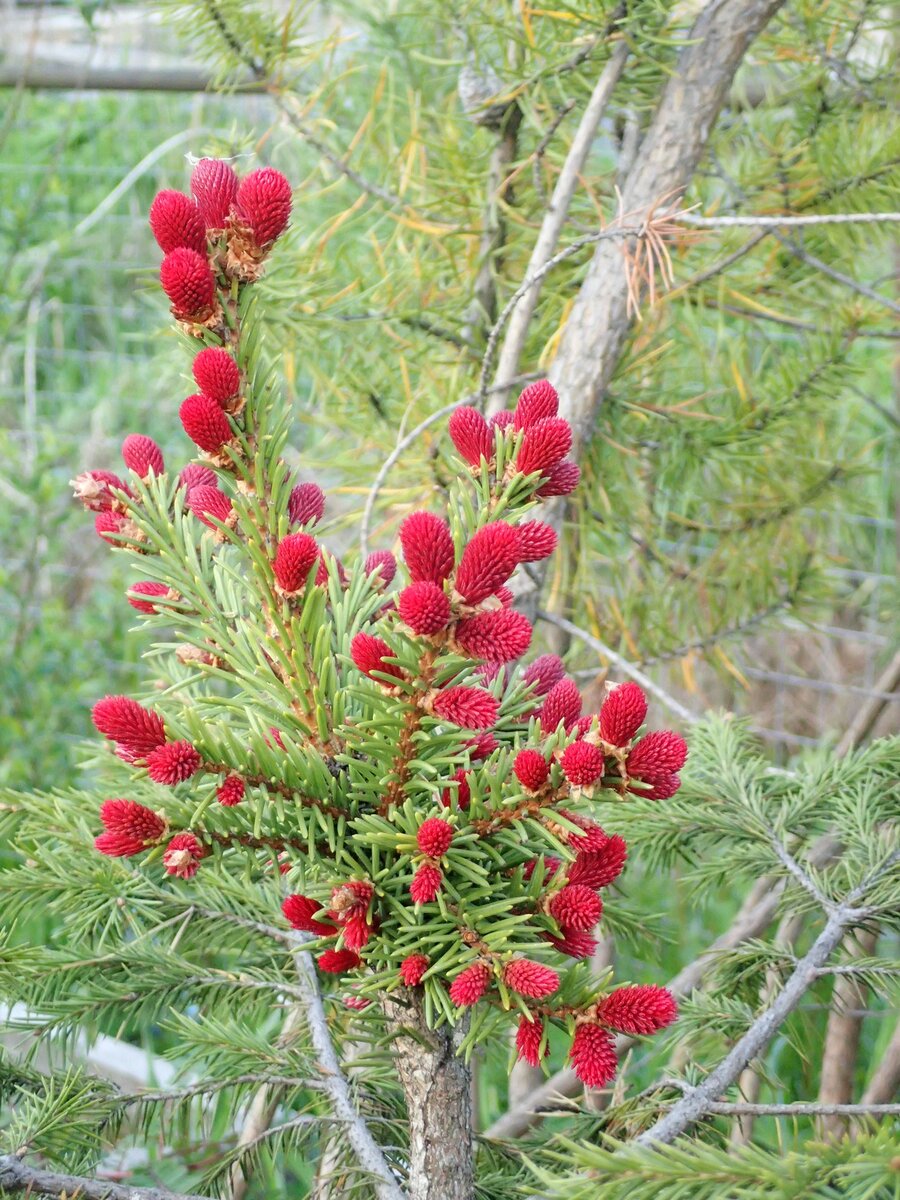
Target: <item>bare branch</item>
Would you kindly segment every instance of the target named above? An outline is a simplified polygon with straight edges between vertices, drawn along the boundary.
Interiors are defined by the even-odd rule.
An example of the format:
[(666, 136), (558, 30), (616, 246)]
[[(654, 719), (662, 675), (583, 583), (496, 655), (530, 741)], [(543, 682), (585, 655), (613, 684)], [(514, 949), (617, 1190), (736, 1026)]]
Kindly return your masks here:
[(900, 222), (900, 212), (851, 213), (765, 216), (743, 215), (715, 217), (704, 217), (690, 213), (683, 213), (677, 218), (682, 224), (699, 228), (735, 228), (742, 227), (769, 230), (826, 225), (871, 224)]
[(14, 1155), (0, 1156), (0, 1189), (4, 1194), (24, 1192), (34, 1200), (40, 1197), (56, 1200), (63, 1195), (77, 1196), (81, 1200), (208, 1200), (200, 1195), (176, 1193), (160, 1188), (148, 1188), (125, 1185), (33, 1168)]
[(536, 615), (541, 619), (580, 639), (621, 670), (688, 724), (695, 724), (700, 718), (666, 692), (638, 668), (591, 634), (563, 617), (540, 609)]
[(878, 1116), (891, 1116), (900, 1114), (900, 1104), (827, 1104), (799, 1102), (782, 1104), (756, 1104), (715, 1102), (708, 1106), (707, 1111), (718, 1114), (764, 1116), (832, 1116), (836, 1115), (855, 1116), (867, 1115)]
[(882, 294), (873, 288), (837, 270), (810, 253), (791, 239), (781, 236), (778, 232), (773, 230), (773, 234), (782, 246), (796, 258), (834, 281), (867, 298), (886, 307), (896, 314), (900, 314), (900, 303)]

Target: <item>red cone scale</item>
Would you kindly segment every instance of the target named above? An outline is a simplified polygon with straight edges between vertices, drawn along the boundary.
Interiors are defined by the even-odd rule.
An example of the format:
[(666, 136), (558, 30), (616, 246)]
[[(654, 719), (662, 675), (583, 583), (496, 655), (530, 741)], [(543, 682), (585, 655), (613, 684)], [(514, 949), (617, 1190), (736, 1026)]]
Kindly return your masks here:
[(207, 347), (199, 352), (194, 360), (192, 368), (194, 379), (200, 392), (215, 401), (218, 405), (223, 406), (236, 397), (240, 391), (240, 372), (236, 362), (226, 350), (216, 347)]
[(178, 248), (188, 248), (205, 257), (207, 249), (205, 224), (196, 203), (188, 196), (173, 190), (163, 190), (157, 194), (150, 207), (149, 221), (154, 237), (165, 255)]
[(233, 438), (233, 432), (227, 417), (219, 405), (209, 397), (201, 393), (196, 393), (186, 398), (180, 407), (179, 414), (184, 430), (200, 449), (210, 453), (217, 453)]
[(601, 706), (599, 721), (599, 732), (604, 741), (619, 747), (627, 745), (646, 719), (647, 703), (644, 693), (636, 683), (629, 681), (615, 687), (611, 690)]
[(123, 460), (126, 466), (137, 474), (141, 479), (145, 479), (151, 472), (160, 477), (165, 471), (162, 451), (154, 440), (144, 435), (132, 434), (124, 439), (121, 450)]
[(161, 284), (172, 305), (173, 314), (180, 320), (202, 322), (211, 316), (216, 306), (216, 293), (215, 280), (205, 257), (193, 249), (177, 248), (168, 253), (164, 259), (160, 271)]
[(257, 245), (262, 248), (269, 246), (288, 226), (292, 205), (292, 194), (289, 182), (282, 173), (269, 167), (251, 171), (239, 184), (234, 208), (252, 229)]
[(318, 558), (319, 548), (314, 538), (306, 533), (296, 533), (286, 536), (278, 545), (273, 565), (273, 570), (277, 586), (286, 595), (296, 595), (305, 587), (311, 570)]
[(455, 588), (464, 601), (474, 605), (486, 599), (508, 580), (520, 562), (519, 530), (507, 523), (498, 521), (488, 524), (476, 532), (464, 550), (455, 579)]
[(455, 558), (454, 546), (448, 525), (442, 519), (427, 511), (413, 512), (402, 522), (399, 532), (404, 558), (412, 580), (416, 582), (425, 580), (441, 584), (453, 569)]
[(433, 710), (435, 715), (463, 728), (476, 730), (489, 728), (495, 724), (500, 704), (490, 693), (478, 688), (458, 686), (445, 689), (433, 700)]
[(225, 227), (226, 221), (238, 193), (239, 181), (234, 169), (224, 160), (204, 158), (199, 161), (193, 171), (191, 179), (191, 191), (196, 199), (199, 211), (208, 230), (221, 230)]
[(570, 1058), (576, 1075), (587, 1087), (602, 1088), (614, 1078), (618, 1065), (612, 1035), (598, 1024), (584, 1023), (577, 1026), (571, 1049)]
[(448, 427), (451, 438), (460, 456), (472, 466), (478, 467), (482, 459), (490, 461), (494, 450), (494, 436), (484, 417), (477, 409), (470, 407), (462, 407), (455, 410), (449, 418)]
[(157, 714), (145, 708), (127, 696), (106, 696), (96, 703), (92, 710), (92, 720), (98, 732), (121, 745), (139, 757), (144, 757), (166, 741), (163, 721)]
[(446, 628), (451, 616), (450, 602), (442, 588), (435, 583), (423, 580), (412, 584), (400, 592), (397, 601), (398, 612), (401, 618), (415, 634), (422, 636), (432, 635)]

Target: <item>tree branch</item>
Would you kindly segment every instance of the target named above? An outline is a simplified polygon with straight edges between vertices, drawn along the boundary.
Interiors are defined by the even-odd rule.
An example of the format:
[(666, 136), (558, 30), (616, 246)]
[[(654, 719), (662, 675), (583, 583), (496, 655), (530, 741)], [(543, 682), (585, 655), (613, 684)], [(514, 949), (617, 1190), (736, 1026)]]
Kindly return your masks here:
[(0, 1156), (0, 1188), (5, 1193), (26, 1192), (29, 1198), (43, 1197), (54, 1200), (64, 1196), (77, 1197), (81, 1200), (208, 1200), (208, 1198), (193, 1194), (174, 1193), (164, 1189), (138, 1187), (43, 1170), (29, 1166), (15, 1155)]

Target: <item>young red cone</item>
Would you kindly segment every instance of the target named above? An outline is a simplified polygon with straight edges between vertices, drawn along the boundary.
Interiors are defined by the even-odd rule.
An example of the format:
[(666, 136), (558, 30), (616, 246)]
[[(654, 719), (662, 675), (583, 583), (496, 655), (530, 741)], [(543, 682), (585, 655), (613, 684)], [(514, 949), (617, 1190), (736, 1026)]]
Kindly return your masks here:
[(440, 584), (448, 577), (455, 563), (455, 553), (449, 526), (442, 519), (427, 511), (417, 511), (405, 518), (400, 527), (399, 534), (406, 564), (413, 582), (428, 581)]
[(97, 512), (107, 512), (120, 502), (114, 492), (120, 491), (129, 496), (133, 495), (131, 489), (114, 473), (102, 470), (92, 470), (80, 474), (71, 481), (74, 490), (73, 494), (87, 510)]
[(228, 775), (217, 789), (216, 795), (220, 804), (227, 807), (234, 807), (243, 801), (245, 794), (245, 782), (239, 775)]
[(661, 769), (656, 771), (646, 768), (641, 770), (640, 783), (648, 786), (637, 786), (629, 785), (627, 790), (649, 800), (657, 801), (671, 798), (681, 788), (681, 780), (679, 774)]
[(517, 1057), (533, 1067), (539, 1067), (542, 1057), (546, 1057), (547, 1049), (541, 1056), (541, 1046), (544, 1030), (542, 1021), (536, 1015), (531, 1019), (527, 1016), (522, 1016), (519, 1021), (517, 1030), (516, 1041)]
[(281, 540), (278, 545), (273, 565), (273, 571), (278, 589), (286, 596), (296, 595), (305, 587), (311, 570), (318, 558), (319, 548), (314, 538), (308, 534), (302, 532), (289, 535)]
[(629, 681), (616, 686), (611, 690), (602, 704), (599, 716), (599, 732), (602, 739), (612, 745), (622, 747), (629, 743), (645, 720), (647, 711), (647, 702), (644, 693), (636, 683)]
[(198, 751), (186, 740), (164, 743), (152, 751), (147, 757), (146, 763), (148, 774), (153, 781), (165, 785), (174, 786), (192, 777), (201, 768), (202, 758)]
[(200, 486), (215, 488), (217, 483), (216, 473), (210, 468), (200, 464), (190, 463), (183, 468), (178, 477), (178, 486), (188, 493), (194, 488)]
[(599, 1025), (591, 1023), (582, 1023), (577, 1026), (570, 1053), (570, 1059), (577, 1077), (588, 1087), (601, 1088), (614, 1078), (618, 1064), (613, 1039), (610, 1033)]
[[(365, 632), (360, 632), (352, 639), (350, 651), (352, 660), (359, 670), (371, 678), (375, 678), (373, 671), (399, 679), (404, 679), (404, 673), (399, 666), (384, 659), (394, 658), (394, 651), (384, 640)], [(384, 680), (376, 680), (384, 685)]]
[(540, 791), (547, 781), (549, 774), (549, 766), (541, 753), (534, 749), (525, 749), (518, 753), (513, 763), (513, 770), (522, 787), (531, 792)]
[(524, 654), (530, 644), (532, 633), (531, 624), (524, 615), (511, 609), (500, 609), (482, 613), (458, 623), (455, 632), (456, 641), (466, 654), (473, 658), (487, 659), (500, 664), (512, 661)]
[(582, 884), (568, 884), (553, 896), (548, 907), (548, 911), (563, 929), (586, 932), (592, 929), (598, 922), (602, 913), (602, 902), (592, 889)]
[(195, 517), (211, 528), (216, 529), (211, 517), (224, 524), (228, 523), (233, 513), (231, 501), (228, 496), (215, 487), (199, 485), (192, 488), (187, 495), (187, 506)]
[(561, 936), (545, 935), (547, 940), (561, 953), (577, 960), (589, 959), (597, 949), (598, 941), (587, 931), (566, 929)]
[(421, 853), (432, 858), (439, 859), (447, 852), (453, 839), (454, 829), (448, 822), (438, 817), (432, 817), (425, 820), (419, 829), (417, 836), (417, 845)]
[(487, 964), (480, 962), (476, 962), (466, 968), (454, 979), (449, 992), (451, 1001), (458, 1006), (462, 1007), (474, 1005), (485, 993), (491, 981), (491, 971)]
[(597, 1008), (597, 1019), (613, 1030), (632, 1035), (651, 1034), (671, 1024), (677, 1018), (677, 1003), (673, 995), (665, 988), (654, 985), (620, 987), (613, 991), (601, 1001)]
[(400, 592), (397, 601), (399, 615), (406, 625), (418, 636), (429, 636), (441, 631), (448, 625), (451, 615), (450, 602), (440, 585), (424, 580), (410, 585)]
[(202, 393), (196, 393), (186, 398), (180, 407), (179, 414), (185, 432), (200, 449), (210, 453), (218, 453), (233, 437), (233, 432), (227, 416), (216, 402)]
[(569, 783), (577, 787), (590, 787), (601, 778), (604, 772), (604, 755), (595, 745), (581, 741), (577, 741), (567, 746), (561, 758), (561, 767)]
[(494, 436), (482, 414), (475, 408), (465, 406), (454, 410), (449, 419), (448, 428), (452, 440), (460, 456), (472, 466), (478, 467), (482, 460), (490, 461), (494, 450)]
[(490, 728), (495, 724), (500, 704), (491, 694), (480, 688), (457, 686), (444, 689), (434, 699), (432, 708), (435, 715), (463, 728), (476, 730)]
[(144, 708), (129, 697), (122, 695), (108, 695), (96, 703), (92, 710), (92, 721), (97, 731), (122, 746), (137, 757), (144, 757), (166, 741), (163, 721), (156, 713)]
[(197, 205), (191, 198), (176, 190), (163, 190), (158, 193), (152, 202), (149, 213), (149, 222), (153, 235), (165, 255), (178, 248), (189, 248), (205, 257), (207, 249), (205, 225)]
[(542, 728), (547, 732), (554, 731), (562, 721), (567, 731), (575, 722), (581, 713), (582, 699), (580, 693), (572, 680), (565, 678), (551, 688), (540, 710)]
[(325, 495), (321, 488), (313, 482), (305, 482), (295, 485), (291, 492), (288, 503), (288, 515), (291, 525), (308, 525), (317, 523), (323, 517), (325, 509)]
[(104, 511), (96, 513), (94, 525), (97, 534), (115, 548), (122, 546), (117, 536), (126, 533), (130, 522), (123, 514)]
[(384, 550), (371, 552), (366, 558), (363, 569), (366, 575), (377, 573), (376, 581), (379, 587), (384, 588), (392, 582), (396, 572), (396, 559), (390, 551)]
[(162, 597), (173, 598), (170, 590), (167, 585), (153, 581), (139, 581), (130, 586), (127, 598), (129, 604), (139, 611), (151, 615), (155, 614), (160, 610), (150, 597), (154, 597), (158, 599)]
[(512, 420), (513, 427), (517, 430), (529, 429), (539, 421), (556, 417), (558, 410), (558, 395), (554, 387), (547, 380), (543, 379), (529, 384), (520, 394)]
[(556, 971), (545, 965), (525, 959), (514, 959), (505, 966), (503, 974), (504, 981), (511, 990), (521, 995), (532, 998), (542, 998), (555, 992), (559, 986), (559, 977)]
[(464, 550), (455, 579), (455, 589), (465, 602), (473, 605), (478, 604), (491, 595), (508, 580), (520, 562), (519, 534), (517, 528), (502, 521), (496, 521), (484, 526), (475, 533)]
[(575, 462), (564, 460), (551, 468), (541, 485), (535, 492), (535, 497), (542, 499), (567, 496), (573, 492), (580, 482), (581, 470)]
[(537, 696), (546, 696), (554, 686), (565, 677), (565, 667), (562, 661), (557, 655), (547, 654), (539, 657), (526, 667), (522, 675), (523, 682), (532, 686)]
[(457, 806), (461, 809), (465, 810), (469, 808), (471, 800), (471, 791), (465, 768), (459, 768), (453, 776), (453, 781), (459, 785), (456, 789), (445, 787), (442, 793), (441, 800), (442, 805), (446, 808), (450, 807), (455, 796)]
[(564, 419), (554, 417), (540, 420), (526, 430), (515, 463), (516, 470), (525, 475), (537, 472), (546, 475), (565, 457), (571, 447), (572, 441), (571, 427)]
[(440, 890), (443, 876), (440, 869), (431, 863), (426, 862), (421, 864), (417, 869), (410, 884), (410, 896), (415, 904), (433, 902)]
[(166, 824), (163, 818), (148, 808), (134, 801), (125, 799), (112, 799), (104, 802), (100, 809), (100, 818), (106, 831), (95, 839), (95, 848), (109, 857), (125, 857), (133, 855), (158, 842), (165, 834)]
[(171, 303), (173, 315), (179, 320), (202, 323), (211, 317), (216, 307), (216, 287), (214, 277), (205, 257), (193, 249), (177, 248), (166, 254), (160, 269), (160, 282)]
[(328, 949), (319, 956), (317, 963), (320, 970), (326, 973), (339, 975), (358, 968), (361, 964), (361, 958), (354, 952), (347, 949)]
[(428, 957), (421, 954), (413, 954), (405, 958), (400, 965), (400, 975), (405, 986), (412, 987), (420, 984), (430, 964)]
[(195, 356), (192, 367), (193, 376), (200, 392), (216, 402), (220, 406), (225, 406), (239, 394), (241, 381), (239, 369), (236, 362), (226, 350), (218, 347), (206, 347)]
[(203, 158), (196, 165), (192, 174), (190, 186), (207, 229), (212, 230), (223, 230), (227, 219), (237, 195), (239, 184), (238, 176), (228, 163), (220, 159)]
[(636, 778), (643, 778), (647, 772), (677, 772), (685, 763), (688, 751), (684, 739), (676, 733), (665, 730), (649, 733), (638, 741), (626, 759), (626, 770), (629, 775)]
[(292, 193), (290, 184), (282, 173), (270, 167), (253, 170), (240, 182), (234, 207), (253, 232), (254, 239), (261, 249), (272, 244), (288, 226), (292, 204)]
[(627, 849), (625, 841), (617, 834), (608, 839), (602, 849), (579, 853), (574, 863), (568, 867), (566, 877), (569, 884), (582, 884), (594, 889), (605, 887), (614, 881), (622, 871), (627, 858)]
[(520, 546), (520, 562), (533, 562), (540, 561), (550, 556), (555, 551), (558, 540), (556, 532), (549, 524), (534, 520), (526, 522), (518, 527)]
[(293, 894), (286, 897), (282, 904), (282, 911), (285, 918), (291, 926), (295, 929), (321, 936), (330, 936), (337, 934), (337, 929), (333, 924), (316, 919), (315, 915), (324, 907), (317, 901), (300, 894)]
[(163, 864), (167, 873), (182, 879), (190, 879), (196, 874), (200, 862), (207, 852), (205, 848), (192, 833), (182, 833), (171, 839), (163, 855)]
[(156, 442), (148, 436), (137, 434), (131, 434), (124, 439), (121, 450), (122, 455), (125, 465), (142, 479), (146, 479), (151, 472), (158, 476), (162, 475), (165, 469), (162, 451)]

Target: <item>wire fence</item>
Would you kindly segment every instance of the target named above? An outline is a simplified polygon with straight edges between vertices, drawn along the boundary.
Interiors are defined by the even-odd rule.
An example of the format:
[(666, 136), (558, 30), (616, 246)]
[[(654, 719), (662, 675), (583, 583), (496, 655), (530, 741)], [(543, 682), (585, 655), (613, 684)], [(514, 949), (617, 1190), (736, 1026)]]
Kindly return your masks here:
[[(48, 598), (66, 595), (74, 625), (79, 606), (91, 605), (114, 567), (66, 496), (65, 481), (86, 463), (113, 465), (121, 437), (132, 428), (163, 435), (180, 384), (162, 328), (162, 301), (148, 285), (158, 259), (145, 219), (153, 192), (181, 178), (185, 152), (201, 148), (210, 129), (248, 130), (271, 123), (274, 113), (265, 96), (224, 96), (157, 90), (145, 78), (141, 91), (44, 88), (6, 89), (5, 115), (0, 122), (0, 232), (10, 285), (0, 299), (0, 436), (6, 448), (0, 482), (7, 509), (0, 593), (0, 617), (14, 626), (38, 617)], [(729, 685), (701, 672), (696, 694), (683, 693), (694, 708), (716, 703), (753, 714), (757, 729), (779, 754), (818, 743), (826, 734), (844, 729), (864, 701), (884, 699), (880, 730), (900, 728), (900, 691), (880, 692), (876, 683), (892, 650), (891, 632), (897, 599), (896, 437), (873, 451), (873, 466), (882, 473), (880, 512), (849, 510), (834, 518), (829, 547), (839, 600), (814, 624), (782, 619), (777, 633), (756, 632), (729, 647), (736, 669)], [(27, 503), (46, 505), (45, 515), (24, 538), (16, 506), (23, 505), (22, 475), (31, 480)], [(119, 657), (120, 642), (110, 633), (93, 665), (99, 671), (131, 669)], [(82, 61), (87, 77), (98, 42), (75, 48), (63, 38), (69, 63)], [(92, 220), (134, 162), (146, 163), (98, 220)], [(152, 23), (151, 48), (163, 35)], [(659, 667), (659, 678), (672, 678), (672, 669)], [(34, 24), (35, 9), (24, 14)]]

